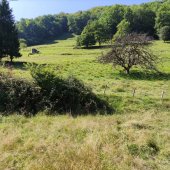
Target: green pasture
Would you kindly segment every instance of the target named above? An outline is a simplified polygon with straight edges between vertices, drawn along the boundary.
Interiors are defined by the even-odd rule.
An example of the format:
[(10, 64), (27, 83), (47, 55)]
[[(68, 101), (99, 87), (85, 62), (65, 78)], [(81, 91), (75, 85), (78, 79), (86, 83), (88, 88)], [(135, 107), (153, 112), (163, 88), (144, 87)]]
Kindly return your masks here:
[[(107, 52), (109, 48), (78, 49), (74, 49), (75, 45), (75, 37), (65, 38), (43, 45), (21, 49), (22, 57), (14, 60), (14, 63), (12, 67), (7, 64), (1, 66), (1, 72), (7, 72), (7, 74), (21, 78), (32, 80), (30, 73), (26, 66), (27, 63), (46, 64), (55, 69), (58, 76), (65, 76), (72, 75), (81, 80), (97, 94), (109, 102), (115, 109), (115, 114), (108, 116), (81, 116), (74, 118), (67, 115), (63, 116), (47, 116), (41, 113), (34, 117), (28, 118), (16, 115), (5, 117), (0, 115), (0, 134), (1, 138), (0, 145), (0, 170), (9, 169), (24, 170), (54, 170), (58, 169), (87, 170), (91, 169), (96, 170), (113, 170), (136, 169), (159, 170), (166, 170), (170, 168), (169, 131), (170, 91), (170, 43), (165, 43), (156, 40), (150, 48), (154, 53), (160, 57), (161, 61), (159, 65), (159, 70), (164, 73), (161, 75), (154, 73), (147, 73), (135, 67), (130, 76), (123, 74), (121, 68), (116, 69), (109, 65), (98, 63), (97, 57)], [(35, 48), (39, 50), (40, 54), (28, 56), (31, 48)]]
[[(25, 68), (26, 63), (47, 64), (51, 67), (52, 65), (56, 70), (56, 74), (60, 76), (65, 76), (69, 75), (74, 76), (81, 80), (88, 86), (97, 94), (104, 96), (111, 104), (117, 108), (122, 111), (126, 107), (130, 109), (130, 111), (132, 107), (134, 110), (144, 108), (156, 107), (160, 108), (162, 106), (162, 102), (165, 106), (165, 108), (169, 109), (170, 105), (170, 43), (164, 43), (161, 41), (154, 41), (152, 45), (149, 47), (153, 52), (154, 54), (159, 56), (160, 58), (159, 70), (164, 73), (162, 75), (158, 75), (155, 73), (146, 73), (146, 71), (135, 68), (132, 71), (132, 75), (128, 76), (123, 73), (121, 68), (113, 68), (111, 64), (102, 64), (97, 61), (97, 58), (101, 55), (106, 53), (110, 49), (105, 47), (99, 48), (97, 46), (90, 49), (76, 49), (75, 46), (76, 42), (76, 38), (67, 34), (65, 37), (61, 37), (61, 39), (48, 43), (44, 45), (40, 45), (26, 48), (21, 50), (22, 57), (14, 60), (14, 65), (12, 68), (4, 67), (0, 68), (6, 71), (10, 74), (23, 78), (31, 79), (30, 72)], [(37, 48), (41, 53), (28, 56), (32, 48)], [(163, 92), (163, 103), (161, 97)]]

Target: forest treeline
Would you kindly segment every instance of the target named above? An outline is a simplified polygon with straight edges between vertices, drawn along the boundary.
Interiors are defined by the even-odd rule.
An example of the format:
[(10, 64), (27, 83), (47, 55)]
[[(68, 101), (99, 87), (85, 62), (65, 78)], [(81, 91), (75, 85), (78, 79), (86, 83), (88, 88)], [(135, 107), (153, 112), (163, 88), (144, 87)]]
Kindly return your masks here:
[[(72, 14), (61, 13), (56, 15), (47, 15), (38, 17), (34, 19), (22, 19), (17, 23), (17, 27), (19, 32), (19, 38), (25, 40), (28, 45), (32, 45), (39, 44), (43, 43), (48, 40), (55, 39), (63, 34), (70, 32), (79, 35), (81, 37), (78, 41), (79, 45), (83, 44), (86, 45), (87, 40), (87, 46), (91, 43), (95, 43), (98, 42), (100, 46), (104, 42), (112, 40), (114, 35), (121, 31), (125, 29), (127, 32), (145, 33), (155, 38), (159, 38), (160, 29), (165, 26), (170, 26), (170, 0), (161, 0), (138, 5), (128, 6), (122, 5), (118, 5), (102, 7), (98, 7), (91, 9), (87, 11), (80, 11), (76, 13)], [(91, 39), (90, 42), (86, 39)]]

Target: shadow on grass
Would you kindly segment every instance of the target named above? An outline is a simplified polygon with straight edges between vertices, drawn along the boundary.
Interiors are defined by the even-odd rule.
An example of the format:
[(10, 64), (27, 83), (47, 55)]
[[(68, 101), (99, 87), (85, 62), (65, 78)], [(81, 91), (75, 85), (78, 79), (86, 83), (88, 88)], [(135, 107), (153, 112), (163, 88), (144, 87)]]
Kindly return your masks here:
[(149, 71), (144, 72), (138, 71), (132, 71), (128, 76), (126, 73), (122, 72), (119, 74), (120, 76), (126, 79), (142, 80), (151, 80), (149, 81), (158, 80), (170, 80), (170, 73), (153, 72), (147, 72)]
[(43, 43), (43, 45), (49, 45), (58, 43), (58, 41), (62, 40), (66, 40), (70, 38), (71, 38), (75, 37), (70, 33), (66, 33), (62, 35), (58, 37), (57, 37), (54, 39), (48, 40)]
[(104, 99), (115, 109), (114, 115), (115, 114), (121, 114), (126, 113), (124, 114), (135, 112), (135, 113), (142, 110), (149, 110), (151, 109), (165, 111), (170, 111), (170, 99), (168, 98), (162, 99), (164, 100), (157, 98), (153, 98), (151, 94), (151, 96), (139, 96), (133, 97), (132, 95), (127, 97), (114, 94), (110, 94), (112, 95), (102, 96), (100, 97)]
[(70, 38), (73, 38), (74, 37), (72, 33), (66, 33), (62, 35), (55, 39), (58, 40), (66, 40)]
[(81, 47), (81, 49), (88, 49), (86, 50), (96, 49), (109, 48), (113, 47), (111, 46), (113, 45), (103, 45), (101, 46), (93, 46), (86, 48), (88, 47)]
[(1, 64), (6, 68), (13, 69), (26, 70), (27, 70), (26, 66), (27, 62), (18, 61), (14, 62), (10, 63), (12, 62), (6, 61)]
[(40, 43), (29, 45), (29, 47), (33, 46), (42, 45), (48, 45), (57, 44), (59, 40), (66, 40), (70, 38), (73, 38), (74, 37), (72, 33), (66, 33), (58, 37), (50, 38), (46, 40), (45, 40)]
[(164, 43), (170, 44), (170, 41), (165, 41)]

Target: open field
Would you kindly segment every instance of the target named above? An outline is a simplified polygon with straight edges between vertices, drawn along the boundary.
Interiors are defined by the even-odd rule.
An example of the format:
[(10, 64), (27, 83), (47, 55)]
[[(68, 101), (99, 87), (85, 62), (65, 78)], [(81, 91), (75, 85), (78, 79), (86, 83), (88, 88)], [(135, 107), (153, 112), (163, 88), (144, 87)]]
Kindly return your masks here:
[[(41, 53), (36, 55), (27, 56), (32, 47), (22, 50), (23, 57), (15, 59), (14, 68), (1, 67), (1, 71), (5, 71), (15, 76), (22, 78), (31, 79), (30, 73), (25, 67), (26, 63), (48, 64), (53, 65), (56, 69), (56, 74), (64, 76), (69, 75), (73, 75), (80, 79), (96, 93), (109, 102), (115, 109), (115, 114), (108, 116), (82, 116), (75, 118), (67, 116), (46, 116), (41, 113), (34, 117), (30, 118), (15, 115), (7, 117), (0, 116), (0, 169), (21, 170), (19, 169), (39, 170), (74, 169), (78, 170), (83, 169), (110, 170), (125, 169), (144, 169), (148, 170), (153, 169), (165, 170), (170, 169), (170, 147), (169, 143), (170, 139), (170, 61), (170, 43), (164, 43), (160, 41), (155, 41), (151, 49), (162, 58), (162, 66), (159, 65), (160, 70), (165, 73), (161, 77), (155, 74), (151, 73), (149, 75), (142, 71), (135, 68), (131, 76), (126, 76), (118, 70), (114, 69), (111, 65), (104, 65), (97, 62), (96, 58), (110, 49), (105, 48), (87, 49), (74, 49), (75, 41), (74, 37), (65, 37), (45, 45), (35, 46)], [(137, 90), (133, 98), (133, 90)], [(164, 93), (163, 99), (160, 98), (163, 91)]]
[[(31, 79), (29, 71), (25, 69), (24, 63), (50, 64), (56, 67), (56, 74), (64, 76), (69, 75), (73, 75), (84, 82), (88, 86), (97, 94), (105, 96), (108, 101), (118, 110), (124, 110), (124, 107), (127, 107), (126, 112), (128, 108), (135, 111), (142, 109), (148, 109), (157, 107), (159, 108), (162, 106), (161, 95), (164, 90), (164, 100), (163, 105), (169, 109), (170, 105), (170, 49), (170, 44), (159, 41), (155, 41), (151, 47), (150, 47), (156, 55), (160, 56), (162, 62), (159, 66), (160, 70), (166, 74), (160, 76), (152, 73), (146, 74), (138, 69), (134, 69), (133, 74), (130, 76), (118, 73), (121, 69), (117, 70), (110, 65), (101, 64), (97, 62), (97, 57), (101, 55), (102, 53), (106, 53), (109, 49), (105, 48), (97, 49), (74, 49), (75, 43), (75, 37), (66, 36), (60, 39), (46, 45), (34, 46), (42, 53), (34, 55), (28, 57), (28, 53), (29, 53), (32, 47), (22, 50), (23, 57), (15, 60), (14, 68), (6, 70), (11, 74), (13, 74), (22, 78), (26, 78)], [(132, 97), (134, 89), (136, 89), (135, 99)]]

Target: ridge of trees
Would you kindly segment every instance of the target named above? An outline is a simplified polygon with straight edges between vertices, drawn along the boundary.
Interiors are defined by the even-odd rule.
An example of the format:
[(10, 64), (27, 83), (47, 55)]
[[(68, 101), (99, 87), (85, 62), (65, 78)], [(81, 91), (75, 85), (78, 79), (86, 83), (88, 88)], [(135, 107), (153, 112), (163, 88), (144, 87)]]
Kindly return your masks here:
[(17, 23), (17, 27), (19, 32), (19, 36), (21, 39), (25, 39), (28, 45), (32, 45), (44, 43), (48, 39), (55, 39), (65, 33), (69, 32), (74, 34), (81, 35), (78, 39), (78, 45), (88, 46), (96, 43), (97, 41), (100, 45), (107, 41), (111, 41), (114, 35), (118, 34), (117, 31), (122, 32), (117, 29), (122, 29), (120, 24), (124, 19), (124, 24), (128, 24), (128, 32), (144, 33), (154, 37), (158, 39), (161, 28), (165, 26), (170, 26), (170, 0), (161, 0), (137, 5), (130, 6), (122, 5), (117, 5), (93, 8), (87, 11), (80, 11), (76, 13), (72, 14), (61, 13), (57, 15), (47, 15), (35, 18), (36, 19), (22, 19)]

